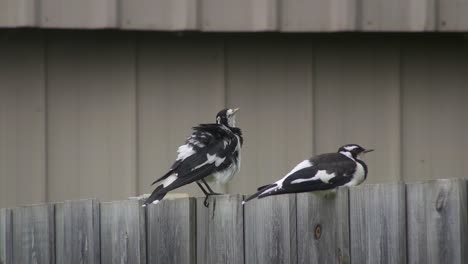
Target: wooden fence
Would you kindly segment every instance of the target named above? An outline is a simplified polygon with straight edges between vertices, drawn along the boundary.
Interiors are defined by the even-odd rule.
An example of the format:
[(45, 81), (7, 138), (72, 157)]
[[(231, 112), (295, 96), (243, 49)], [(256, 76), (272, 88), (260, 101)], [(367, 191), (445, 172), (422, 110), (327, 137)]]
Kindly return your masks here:
[(209, 208), (203, 207), (203, 198), (186, 198), (163, 201), (159, 204), (141, 208), (141, 201), (131, 200), (100, 203), (94, 200), (67, 201), (62, 203), (34, 205), (0, 210), (0, 263), (133, 263), (166, 263), (189, 264), (252, 263), (258, 264), (317, 263), (468, 263), (467, 184), (465, 180), (456, 179), (407, 184), (389, 184), (367, 185), (351, 188), (340, 188), (336, 194), (326, 196), (308, 193), (295, 195), (285, 195), (256, 200), (242, 206), (243, 195), (228, 195), (211, 198)]

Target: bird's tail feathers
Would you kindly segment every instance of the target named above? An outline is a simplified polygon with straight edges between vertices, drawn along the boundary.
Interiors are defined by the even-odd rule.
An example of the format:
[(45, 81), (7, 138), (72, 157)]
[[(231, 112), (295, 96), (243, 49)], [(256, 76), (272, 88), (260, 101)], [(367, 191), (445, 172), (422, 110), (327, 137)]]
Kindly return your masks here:
[(272, 186), (272, 184), (266, 184), (268, 185), (264, 185), (257, 188), (257, 191), (265, 190), (266, 188)]
[(165, 191), (163, 185), (161, 185), (157, 187), (152, 193), (145, 201), (143, 205), (143, 207), (147, 206), (147, 205), (152, 203), (155, 204), (162, 200), (167, 193), (166, 189)]
[(278, 185), (274, 184), (268, 184), (270, 185), (265, 185), (258, 188), (256, 193), (246, 198), (242, 203), (243, 204), (244, 204), (249, 201), (258, 197), (259, 199), (264, 197), (267, 196), (268, 196), (269, 192), (267, 192), (271, 189), (276, 187)]
[(159, 178), (155, 180), (155, 181), (150, 184), (153, 185), (165, 179), (173, 173), (173, 170), (172, 169), (170, 170), (165, 174)]

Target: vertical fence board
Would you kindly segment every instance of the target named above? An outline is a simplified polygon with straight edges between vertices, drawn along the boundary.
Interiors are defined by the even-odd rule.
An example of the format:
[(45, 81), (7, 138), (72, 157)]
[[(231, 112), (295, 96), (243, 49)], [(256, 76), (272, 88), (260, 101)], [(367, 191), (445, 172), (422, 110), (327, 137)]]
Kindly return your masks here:
[(407, 237), (408, 241), (408, 263), (467, 263), (467, 234), (467, 192), (466, 181), (459, 179), (452, 180), (440, 180), (423, 183), (407, 184), (407, 213), (408, 233)]
[(270, 264), (288, 264), (297, 263), (296, 218), (296, 194), (276, 196), (250, 201), (245, 205), (245, 263)]
[(54, 205), (50, 204), (45, 204), (41, 205), (37, 205), (17, 208), (12, 209), (13, 215), (13, 263), (46, 263), (55, 264), (54, 244), (55, 242), (54, 231)]
[(242, 205), (243, 195), (225, 195), (223, 196), (209, 197), (209, 206), (207, 209), (203, 204), (205, 198), (197, 198), (197, 263), (211, 264), (224, 263), (230, 263), (235, 264), (244, 262), (244, 237), (243, 233), (244, 227), (244, 217)]
[(148, 237), (147, 241), (148, 245), (148, 263), (152, 264), (161, 263), (196, 264), (196, 254), (195, 249), (196, 245), (195, 230), (196, 225), (195, 220), (195, 205), (195, 198), (184, 198), (172, 200), (164, 200), (155, 205), (149, 205), (147, 211), (147, 219)]
[(66, 201), (63, 203), (56, 204), (55, 224), (56, 230), (56, 255), (57, 263), (66, 263), (70, 264), (79, 263), (86, 263), (93, 264), (100, 263), (100, 246), (99, 203), (95, 200), (78, 200), (76, 201)]
[(402, 184), (375, 184), (371, 185), (366, 185), (350, 189), (350, 242), (351, 263), (406, 263), (406, 245), (405, 186)]
[(349, 244), (349, 223), (348, 219), (349, 209), (349, 197), (347, 188), (340, 188), (335, 192), (303, 193), (297, 195), (297, 211), (298, 263), (350, 263)]
[(145, 209), (141, 207), (142, 202), (135, 200), (128, 200), (126, 201), (121, 201), (101, 203), (100, 207), (101, 213), (101, 263), (104, 264), (110, 263), (131, 264), (146, 264), (146, 238), (145, 215)]
[(9, 264), (13, 263), (12, 260), (12, 222), (11, 209), (0, 209), (0, 264)]

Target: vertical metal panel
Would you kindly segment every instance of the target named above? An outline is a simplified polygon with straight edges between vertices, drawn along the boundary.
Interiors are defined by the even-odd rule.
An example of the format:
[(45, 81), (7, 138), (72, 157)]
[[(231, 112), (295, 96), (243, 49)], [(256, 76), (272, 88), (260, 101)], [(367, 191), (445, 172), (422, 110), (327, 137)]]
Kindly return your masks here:
[(194, 30), (198, 28), (197, 17), (198, 0), (142, 0), (138, 1), (130, 0), (121, 0), (122, 11), (121, 12), (121, 28), (138, 29), (169, 30)]
[(347, 43), (346, 47), (342, 45), (339, 39), (321, 41), (315, 50), (316, 61), (315, 118), (314, 124), (316, 153), (334, 152), (342, 145), (349, 143), (356, 143), (368, 148), (377, 149), (364, 158), (369, 167), (367, 182), (393, 182), (400, 179), (400, 110), (399, 53), (398, 46), (384, 41), (360, 40), (341, 40)]
[(353, 188), (350, 189), (350, 203), (349, 207), (350, 211), (350, 242), (351, 263), (366, 263), (370, 264), (375, 263), (406, 263), (406, 225), (405, 184), (380, 184), (378, 185), (366, 185)]
[(390, 1), (384, 0), (362, 0), (360, 6), (362, 9), (359, 16), (361, 30), (372, 31), (431, 31), (435, 29), (436, 17), (436, 0), (418, 0), (414, 1), (402, 0), (394, 0)]
[(54, 201), (70, 199), (95, 197), (103, 200), (123, 199), (136, 193), (136, 157), (135, 142), (136, 116), (134, 48), (131, 35), (116, 35), (99, 32), (74, 32), (70, 34), (53, 34), (49, 39), (47, 79), (48, 77), (48, 139), (49, 199)]
[(244, 206), (245, 214), (245, 263), (270, 264), (296, 264), (297, 260), (296, 217), (296, 194), (274, 196), (261, 199), (256, 199), (249, 202)]
[(196, 202), (194, 198), (183, 198), (174, 200), (164, 200), (156, 205), (149, 205), (147, 212), (148, 233), (147, 236), (148, 250), (148, 264), (169, 263), (192, 264), (197, 263), (196, 256)]
[(438, 24), (437, 26), (439, 31), (467, 31), (468, 27), (468, 15), (467, 17), (468, 9), (468, 0), (438, 0)]
[(226, 195), (222, 196), (211, 196), (208, 201), (210, 206), (207, 208), (203, 205), (205, 198), (197, 198), (196, 203), (196, 219), (197, 231), (196, 235), (197, 247), (197, 263), (212, 264), (216, 264), (220, 263), (231, 264), (243, 263), (245, 250), (244, 241), (244, 209), (241, 203), (243, 199), (243, 195)]
[[(138, 52), (138, 119), (139, 143), (138, 147), (139, 165), (139, 193), (152, 191), (151, 182), (166, 172), (175, 160), (177, 149), (191, 133), (191, 128), (200, 123), (213, 123), (218, 111), (224, 108), (224, 91), (223, 46), (221, 42), (210, 38), (199, 39), (190, 37), (174, 38), (163, 38), (143, 37), (140, 41)], [(194, 194), (202, 194), (197, 185), (193, 184), (187, 187), (176, 190), (175, 192), (190, 192)]]
[(122, 263), (129, 264), (146, 264), (146, 214), (145, 209), (141, 206), (143, 202), (136, 200), (127, 200), (125, 201), (118, 201), (103, 203), (100, 204), (101, 216), (100, 222), (101, 240), (101, 260), (102, 264)]
[(55, 217), (56, 259), (57, 263), (82, 264), (80, 263), (96, 264), (100, 264), (100, 225), (99, 202), (96, 200), (77, 200), (75, 201), (67, 201), (63, 203), (56, 204), (55, 209)]
[(227, 105), (241, 108), (238, 115), (238, 125), (243, 131), (246, 140), (242, 152), (242, 166), (240, 171), (229, 185), (229, 191), (233, 193), (242, 192), (252, 193), (258, 186), (270, 183), (282, 177), (299, 162), (309, 157), (312, 153), (312, 70), (311, 49), (307, 40), (288, 42), (274, 38), (254, 41), (250, 40), (230, 41), (227, 47)]
[(468, 243), (467, 234), (468, 229), (467, 224), (467, 189), (465, 180), (455, 179), (451, 180), (441, 180), (424, 183), (407, 184), (407, 213), (408, 233), (407, 237), (408, 241), (408, 263), (468, 263), (467, 241)]
[(108, 28), (117, 26), (117, 0), (81, 0), (77, 1), (73, 0), (41, 0), (40, 11), (41, 16), (40, 21), (42, 27), (63, 28)]
[(280, 0), (281, 6), (280, 15), (282, 16), (281, 23), (281, 31), (296, 31), (300, 32), (313, 31), (351, 31), (356, 29), (356, 0)]
[(235, 1), (227, 0), (200, 0), (201, 7), (200, 8), (202, 16), (202, 30), (207, 31), (269, 31), (277, 29), (278, 14), (277, 9), (277, 0), (239, 0)]
[(12, 209), (13, 215), (13, 263), (36, 263), (55, 264), (55, 249), (54, 222), (54, 205), (50, 204), (45, 204), (43, 205), (39, 205), (16, 208)]
[(3, 208), (4, 209), (0, 209), (0, 263), (5, 264), (13, 264), (13, 242), (12, 244), (13, 239), (12, 213), (11, 209), (7, 209)]
[(403, 92), (403, 128), (402, 132), (403, 152), (403, 174), (406, 181), (419, 181), (425, 179), (464, 177), (468, 176), (468, 155), (466, 151), (468, 147), (468, 103), (468, 91), (466, 87), (468, 80), (468, 49), (465, 41), (459, 39), (445, 40), (431, 38), (426, 40), (406, 42), (403, 48), (402, 80)]
[(350, 263), (350, 239), (349, 216), (349, 195), (348, 188), (341, 188), (334, 192), (326, 192), (304, 193), (297, 195), (297, 234), (298, 264), (317, 263)]
[(0, 137), (0, 207), (46, 201), (45, 150), (45, 90), (44, 63), (43, 59), (44, 53), (44, 44), (42, 34), (27, 32), (29, 33), (6, 33), (0, 36)]
[(0, 27), (18, 27), (35, 26), (37, 25), (36, 10), (38, 4), (36, 0), (0, 0)]

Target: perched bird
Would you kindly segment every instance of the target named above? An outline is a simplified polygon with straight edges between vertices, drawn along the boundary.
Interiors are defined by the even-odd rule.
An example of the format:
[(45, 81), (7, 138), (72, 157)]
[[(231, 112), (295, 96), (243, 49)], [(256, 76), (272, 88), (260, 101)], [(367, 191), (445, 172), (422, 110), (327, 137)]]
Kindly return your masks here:
[[(216, 195), (205, 180), (215, 180), (222, 184), (227, 183), (240, 168), (241, 156), (241, 147), (243, 143), (242, 130), (236, 127), (236, 113), (240, 108), (235, 109), (224, 109), (219, 112), (216, 117), (216, 123), (206, 124), (201, 124), (193, 128), (193, 133), (187, 139), (184, 144), (178, 148), (176, 161), (172, 165), (167, 173), (152, 183), (152, 185), (158, 184), (156, 188), (144, 203), (145, 206), (151, 203), (155, 204), (162, 200), (165, 195), (170, 191), (192, 182), (196, 182), (206, 196), (204, 206), (208, 206), (207, 200), (209, 195)], [(207, 190), (201, 185), (204, 184)]]
[(337, 153), (328, 153), (315, 156), (307, 160), (302, 161), (297, 165), (285, 176), (281, 179), (271, 184), (260, 187), (256, 190), (259, 191), (243, 201), (243, 204), (248, 201), (258, 197), (259, 199), (267, 196), (291, 193), (309, 192), (311, 191), (332, 189), (341, 186), (356, 186), (363, 182), (366, 178), (368, 170), (366, 164), (360, 159), (363, 154), (373, 151), (371, 148), (367, 150), (356, 144), (348, 144), (339, 148)]

